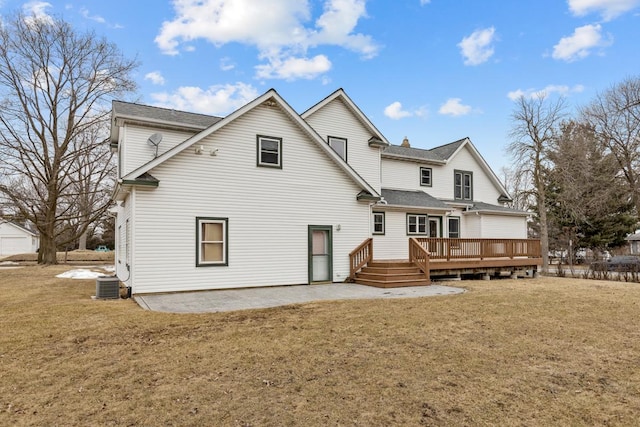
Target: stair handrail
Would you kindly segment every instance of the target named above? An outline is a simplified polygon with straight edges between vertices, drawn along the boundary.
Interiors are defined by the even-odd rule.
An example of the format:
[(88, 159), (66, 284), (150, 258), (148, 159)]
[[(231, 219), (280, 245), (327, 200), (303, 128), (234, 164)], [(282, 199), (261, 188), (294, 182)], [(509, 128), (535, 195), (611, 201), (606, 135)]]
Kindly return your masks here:
[(355, 275), (360, 269), (368, 264), (373, 258), (373, 238), (368, 238), (365, 240), (349, 254), (350, 263), (350, 270), (349, 279), (351, 280), (355, 279)]
[(418, 267), (425, 275), (425, 278), (429, 284), (430, 282), (430, 271), (429, 266), (430, 256), (429, 252), (424, 248), (416, 238), (409, 238), (409, 261)]

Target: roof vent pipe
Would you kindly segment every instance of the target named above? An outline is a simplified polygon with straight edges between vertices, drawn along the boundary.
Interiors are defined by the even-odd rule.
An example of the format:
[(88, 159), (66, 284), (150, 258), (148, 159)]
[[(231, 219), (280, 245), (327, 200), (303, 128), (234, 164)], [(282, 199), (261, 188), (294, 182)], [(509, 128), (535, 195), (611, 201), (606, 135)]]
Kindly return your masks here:
[(401, 146), (404, 147), (410, 148), (410, 144), (408, 138), (405, 136), (402, 142)]

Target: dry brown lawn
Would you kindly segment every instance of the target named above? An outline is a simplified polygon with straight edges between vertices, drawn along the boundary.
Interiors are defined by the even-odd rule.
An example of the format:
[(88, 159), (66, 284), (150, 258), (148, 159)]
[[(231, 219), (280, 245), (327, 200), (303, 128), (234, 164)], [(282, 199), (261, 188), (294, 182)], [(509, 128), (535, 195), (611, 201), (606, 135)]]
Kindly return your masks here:
[(0, 270), (0, 425), (64, 425), (283, 426), (354, 425), (375, 426), (404, 425), (637, 425), (640, 407), (640, 284), (551, 278), (454, 283), (469, 289), (462, 295), (414, 299), (324, 302), (242, 312), (184, 315), (143, 311), (131, 300), (91, 300), (96, 281), (53, 278), (64, 266)]

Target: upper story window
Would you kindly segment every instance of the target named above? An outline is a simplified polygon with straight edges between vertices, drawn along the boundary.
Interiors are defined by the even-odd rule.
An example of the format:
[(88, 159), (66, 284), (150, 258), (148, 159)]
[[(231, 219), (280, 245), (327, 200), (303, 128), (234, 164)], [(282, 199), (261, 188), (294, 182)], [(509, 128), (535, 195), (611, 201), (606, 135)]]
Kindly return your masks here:
[(459, 200), (473, 200), (473, 176), (472, 172), (467, 171), (463, 171), (456, 170), (454, 173), (454, 199)]
[(384, 235), (385, 233), (385, 216), (384, 212), (373, 212), (373, 234), (380, 235)]
[(259, 135), (257, 138), (257, 165), (271, 167), (282, 168), (282, 138), (279, 138)]
[(420, 185), (423, 186), (432, 186), (432, 169), (430, 168), (424, 167), (420, 167)]
[(347, 161), (347, 139), (343, 138), (328, 136), (328, 143), (334, 150), (343, 160)]

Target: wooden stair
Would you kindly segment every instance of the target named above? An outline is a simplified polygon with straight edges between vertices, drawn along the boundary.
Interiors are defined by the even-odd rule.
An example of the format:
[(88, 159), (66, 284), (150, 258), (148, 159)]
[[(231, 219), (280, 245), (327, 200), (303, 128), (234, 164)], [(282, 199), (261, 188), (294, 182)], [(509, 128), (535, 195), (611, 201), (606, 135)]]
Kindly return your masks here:
[(425, 278), (425, 274), (417, 267), (413, 264), (407, 261), (372, 261), (355, 274), (354, 283), (382, 288), (410, 287), (411, 286), (423, 286), (430, 285), (430, 281)]

